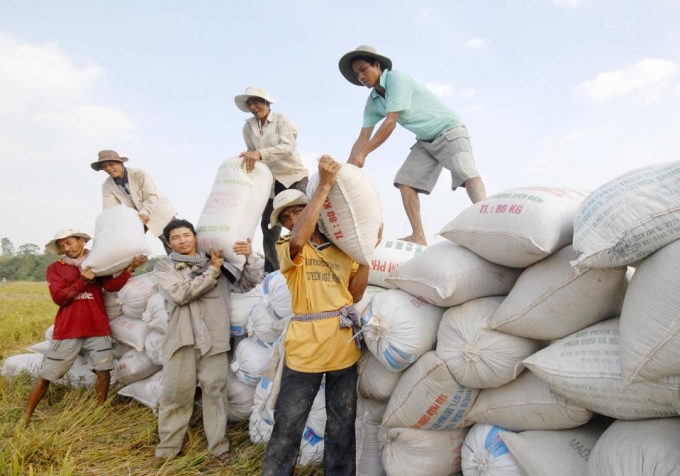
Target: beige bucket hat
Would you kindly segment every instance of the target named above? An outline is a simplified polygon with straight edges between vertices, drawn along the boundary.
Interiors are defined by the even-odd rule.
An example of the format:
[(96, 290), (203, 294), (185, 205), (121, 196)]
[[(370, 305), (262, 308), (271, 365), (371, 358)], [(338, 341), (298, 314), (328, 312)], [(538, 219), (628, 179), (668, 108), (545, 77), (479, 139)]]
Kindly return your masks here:
[(308, 200), (305, 194), (301, 191), (294, 189), (287, 189), (276, 195), (273, 201), (273, 210), (270, 216), (270, 220), (269, 229), (273, 228), (281, 224), (278, 219), (281, 212), (282, 212), (289, 207), (299, 205), (308, 205)]
[(274, 103), (277, 101), (270, 97), (266, 89), (258, 86), (248, 86), (243, 94), (235, 96), (234, 101), (237, 107), (244, 112), (250, 112), (246, 103), (250, 97), (258, 97), (270, 103)]
[(128, 161), (128, 157), (121, 157), (116, 151), (112, 150), (103, 150), (98, 153), (98, 161), (91, 163), (91, 168), (96, 171), (100, 171), (103, 162), (111, 161), (115, 161), (119, 162), (124, 163)]
[(339, 69), (343, 76), (351, 83), (359, 86), (363, 86), (356, 77), (351, 65), (353, 58), (360, 56), (367, 56), (379, 60), (383, 70), (392, 70), (392, 62), (388, 57), (378, 54), (377, 50), (373, 47), (368, 45), (360, 45), (354, 50), (342, 56), (339, 62)]
[(87, 243), (91, 238), (89, 235), (81, 231), (74, 229), (70, 228), (66, 228), (58, 231), (53, 239), (45, 245), (45, 249), (50, 252), (56, 255), (62, 255), (57, 245), (57, 241), (70, 237), (83, 238)]

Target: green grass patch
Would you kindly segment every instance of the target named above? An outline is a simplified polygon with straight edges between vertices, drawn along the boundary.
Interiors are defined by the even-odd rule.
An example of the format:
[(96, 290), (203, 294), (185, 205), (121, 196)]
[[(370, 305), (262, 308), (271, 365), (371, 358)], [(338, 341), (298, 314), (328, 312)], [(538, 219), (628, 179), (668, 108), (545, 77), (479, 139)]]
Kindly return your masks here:
[[(48, 475), (60, 476), (81, 475), (106, 476), (147, 475), (220, 475), (247, 476), (260, 474), (266, 445), (253, 445), (249, 440), (248, 421), (230, 427), (227, 434), (232, 448), (240, 457), (228, 465), (222, 465), (208, 453), (199, 410), (195, 411), (183, 450), (179, 457), (169, 460), (164, 466), (150, 469), (143, 466), (153, 456), (158, 440), (156, 418), (150, 409), (129, 398), (116, 396), (119, 386), (112, 387), (107, 403), (103, 407), (96, 406), (96, 397), (93, 389), (51, 385), (46, 396), (37, 408), (29, 425), (24, 428), (20, 426), (27, 398), (33, 383), (31, 376), (23, 375), (16, 378), (0, 378), (0, 433), (3, 443), (0, 447), (0, 476)], [(26, 352), (26, 346), (45, 340), (44, 332), (53, 322), (57, 307), (51, 300), (46, 282), (38, 283), (12, 283), (0, 287), (0, 359)], [(320, 467), (307, 467), (296, 470), (298, 476), (319, 476), (324, 473)]]

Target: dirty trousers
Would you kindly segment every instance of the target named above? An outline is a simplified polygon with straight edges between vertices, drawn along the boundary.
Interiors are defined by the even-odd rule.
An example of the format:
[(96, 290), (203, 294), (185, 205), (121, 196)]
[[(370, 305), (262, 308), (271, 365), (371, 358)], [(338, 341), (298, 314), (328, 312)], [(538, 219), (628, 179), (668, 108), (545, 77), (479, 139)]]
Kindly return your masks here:
[[(314, 400), (318, 392), (324, 373), (311, 373), (297, 372), (284, 366), (280, 392), (275, 406), (273, 431), (266, 451), (262, 476), (289, 476), (293, 474), (305, 425)], [(356, 472), (356, 443), (355, 428), (357, 397), (357, 364), (348, 368), (336, 371), (325, 372), (326, 380), (325, 385), (326, 411), (327, 419), (324, 437), (323, 467), (325, 476), (354, 476)]]
[(200, 351), (192, 347), (186, 346), (176, 351), (164, 366), (163, 370), (162, 389), (158, 419), (158, 425), (160, 442), (155, 451), (156, 456), (167, 458), (176, 456), (181, 451), (194, 406), (194, 398), (197, 384), (200, 384), (202, 397), (203, 424), (210, 452), (217, 456), (229, 450), (229, 443), (226, 437), (227, 417), (228, 410), (227, 383), (228, 357), (226, 352), (207, 357), (202, 357)]

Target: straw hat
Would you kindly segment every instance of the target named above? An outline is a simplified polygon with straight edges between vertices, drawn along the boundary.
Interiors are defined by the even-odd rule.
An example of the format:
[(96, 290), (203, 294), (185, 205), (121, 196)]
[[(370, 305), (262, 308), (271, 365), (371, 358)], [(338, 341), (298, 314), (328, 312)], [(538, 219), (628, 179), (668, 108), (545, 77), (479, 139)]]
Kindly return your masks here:
[(392, 62), (388, 57), (378, 54), (376, 49), (374, 47), (367, 45), (361, 45), (354, 50), (342, 56), (339, 62), (339, 69), (343, 76), (350, 82), (361, 87), (363, 85), (358, 81), (352, 68), (352, 59), (358, 56), (367, 56), (379, 60), (381, 65), (382, 70), (392, 70)]
[(270, 103), (274, 103), (277, 101), (270, 97), (266, 89), (256, 86), (248, 86), (243, 94), (235, 96), (234, 101), (237, 107), (244, 112), (250, 112), (250, 111), (247, 105), (247, 100), (251, 97), (258, 97)]
[(57, 245), (57, 241), (70, 237), (83, 238), (87, 243), (91, 238), (89, 235), (81, 231), (76, 230), (71, 228), (67, 228), (61, 230), (56, 233), (54, 239), (53, 239), (45, 245), (45, 249), (50, 252), (56, 255), (62, 255)]
[(294, 189), (287, 189), (276, 195), (273, 201), (273, 210), (270, 216), (270, 221), (269, 228), (271, 229), (279, 225), (280, 225), (279, 218), (280, 213), (287, 208), (298, 205), (307, 205), (308, 200), (305, 194), (301, 191)]

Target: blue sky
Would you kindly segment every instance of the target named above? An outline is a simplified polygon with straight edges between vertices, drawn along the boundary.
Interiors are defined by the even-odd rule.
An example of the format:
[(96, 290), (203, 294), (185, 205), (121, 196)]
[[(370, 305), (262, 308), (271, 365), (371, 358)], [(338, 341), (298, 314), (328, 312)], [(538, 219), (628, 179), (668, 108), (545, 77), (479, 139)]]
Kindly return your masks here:
[[(592, 189), (629, 170), (646, 164), (678, 160), (680, 137), (680, 0), (625, 1), (593, 0), (273, 2), (163, 1), (14, 2), (0, 0), (0, 237), (9, 237), (16, 247), (29, 242), (43, 246), (60, 227), (79, 227), (91, 233), (100, 208), (100, 186), (106, 176), (88, 168), (100, 149), (112, 148), (130, 158), (129, 166), (147, 169), (184, 218), (197, 221), (221, 160), (245, 150), (240, 130), (247, 116), (236, 108), (232, 99), (249, 85), (263, 85), (278, 102), (273, 107), (295, 120), (299, 130), (298, 148), (311, 169), (324, 152), (344, 162), (359, 132), (368, 89), (349, 84), (338, 72), (338, 58), (361, 44), (370, 44), (393, 60), (394, 68), (407, 72), (433, 89), (466, 123), (471, 134), (477, 164), (489, 194), (523, 186), (555, 186)], [(411, 133), (399, 127), (385, 144), (368, 157), (365, 172), (374, 180), (383, 200), (387, 239), (407, 235), (410, 230), (392, 179), (414, 141)], [(452, 194), (447, 174), (443, 174), (433, 194), (421, 200), (425, 228), (430, 244), (436, 240), (434, 234), (470, 204), (463, 189)], [(163, 252), (158, 241), (149, 239), (155, 253)]]

